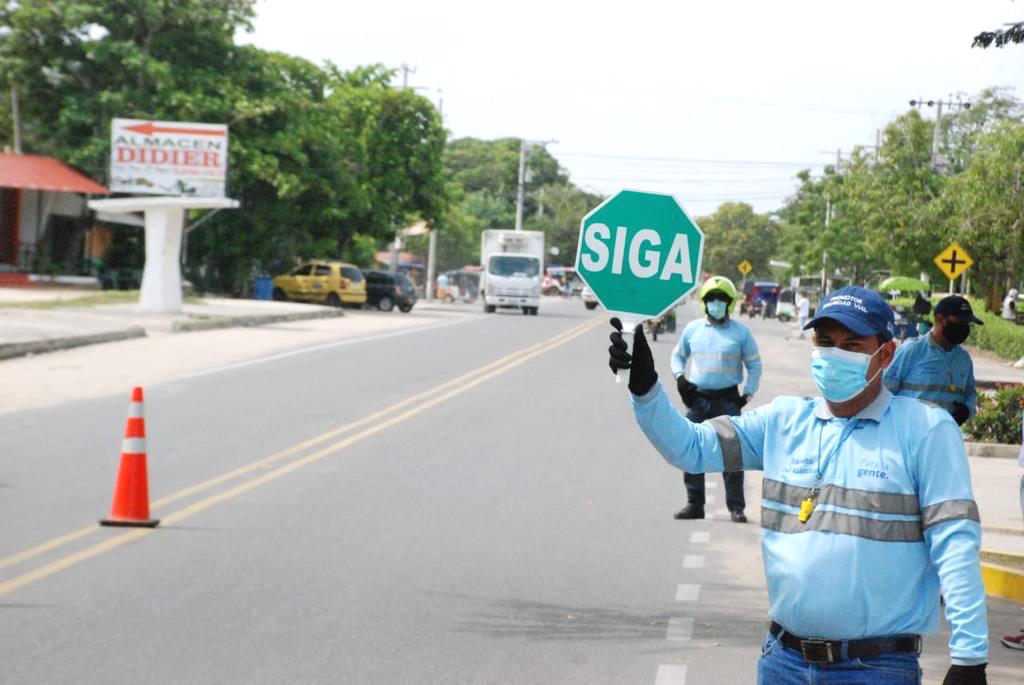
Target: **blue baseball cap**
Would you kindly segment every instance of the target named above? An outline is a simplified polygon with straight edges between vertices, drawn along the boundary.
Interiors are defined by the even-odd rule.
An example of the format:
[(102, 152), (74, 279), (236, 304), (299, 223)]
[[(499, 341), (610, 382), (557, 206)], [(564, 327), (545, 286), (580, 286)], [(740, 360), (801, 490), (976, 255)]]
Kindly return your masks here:
[(890, 341), (894, 335), (894, 314), (888, 303), (875, 291), (857, 286), (848, 286), (829, 293), (821, 302), (815, 312), (815, 317), (804, 326), (804, 330), (814, 328), (817, 324), (826, 319), (835, 321), (859, 336), (880, 335)]

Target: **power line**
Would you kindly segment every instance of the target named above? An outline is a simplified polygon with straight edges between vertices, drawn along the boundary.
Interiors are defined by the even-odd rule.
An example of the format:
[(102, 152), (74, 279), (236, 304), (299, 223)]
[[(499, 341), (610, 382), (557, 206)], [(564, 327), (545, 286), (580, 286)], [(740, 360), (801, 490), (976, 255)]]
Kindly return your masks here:
[(677, 178), (661, 176), (657, 177), (607, 176), (580, 176), (572, 178), (585, 181), (619, 181), (623, 180), (632, 181), (669, 181), (684, 184), (740, 184), (744, 183), (763, 184), (791, 184), (797, 180), (796, 176), (781, 178), (756, 178), (750, 179), (736, 178), (722, 179), (694, 178)]
[(568, 157), (617, 160), (631, 160), (647, 162), (661, 162), (707, 164), (737, 165), (752, 166), (789, 166), (793, 167), (810, 166), (822, 166), (822, 162), (814, 161), (808, 162), (788, 161), (742, 160), (722, 160), (691, 158), (647, 156), (601, 154), (595, 153), (565, 152), (558, 151), (557, 158)]

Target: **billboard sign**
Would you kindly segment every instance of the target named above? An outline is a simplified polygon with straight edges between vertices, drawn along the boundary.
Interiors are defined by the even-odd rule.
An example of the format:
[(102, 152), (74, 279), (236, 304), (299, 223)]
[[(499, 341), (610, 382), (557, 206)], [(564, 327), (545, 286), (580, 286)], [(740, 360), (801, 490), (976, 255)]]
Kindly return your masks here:
[(110, 191), (123, 193), (207, 197), (224, 197), (226, 192), (228, 130), (226, 125), (185, 122), (166, 122), (115, 118), (112, 122), (111, 142)]

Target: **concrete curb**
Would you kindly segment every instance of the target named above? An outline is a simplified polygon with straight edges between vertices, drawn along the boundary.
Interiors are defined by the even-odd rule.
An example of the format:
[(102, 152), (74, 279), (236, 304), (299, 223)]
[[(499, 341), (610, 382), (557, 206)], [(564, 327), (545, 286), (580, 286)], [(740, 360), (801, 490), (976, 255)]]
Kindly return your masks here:
[(965, 447), (969, 457), (993, 458), (1008, 459), (1017, 459), (1021, 449), (1020, 445), (992, 443), (965, 442)]
[(146, 337), (146, 331), (140, 327), (134, 326), (129, 328), (100, 334), (49, 339), (20, 343), (12, 343), (0, 344), (0, 360), (10, 359), (25, 356), (52, 352), (95, 344)]
[(172, 326), (172, 332), (192, 332), (237, 327), (251, 327), (286, 322), (317, 319), (342, 317), (345, 313), (340, 309), (327, 309), (309, 312), (301, 312), (286, 314), (258, 315), (248, 315), (228, 317), (214, 317), (193, 321), (185, 321), (175, 322)]

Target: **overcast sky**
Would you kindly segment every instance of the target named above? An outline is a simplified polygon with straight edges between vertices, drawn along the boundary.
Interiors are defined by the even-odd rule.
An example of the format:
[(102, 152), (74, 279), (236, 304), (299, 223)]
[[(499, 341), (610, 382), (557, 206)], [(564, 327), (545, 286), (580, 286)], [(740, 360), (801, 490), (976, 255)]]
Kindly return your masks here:
[(875, 131), (907, 108), (910, 98), (967, 97), (990, 85), (1012, 86), (1024, 98), (1024, 45), (984, 50), (970, 48), (974, 33), (1024, 18), (1024, 3), (999, 0), (776, 1), (572, 2), (521, 0), (512, 3), (384, 0), (339, 3), (328, 0), (259, 0), (254, 31), (239, 40), (346, 68), (369, 63), (413, 67), (407, 83), (443, 106), (444, 121), (452, 137), (493, 138), (511, 136), (558, 141), (548, 146), (578, 185), (606, 195), (623, 187), (675, 193), (692, 215), (706, 215), (725, 200), (749, 200), (760, 212), (776, 209), (795, 186), (792, 175), (801, 168), (821, 166), (856, 145), (874, 145)]

